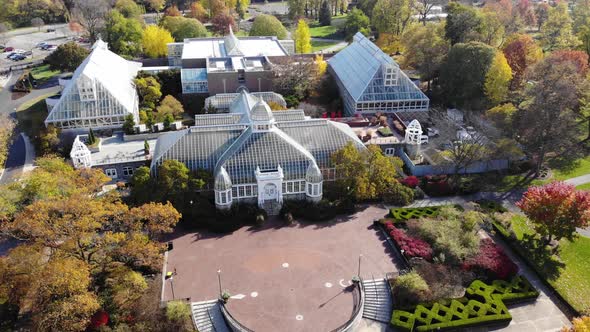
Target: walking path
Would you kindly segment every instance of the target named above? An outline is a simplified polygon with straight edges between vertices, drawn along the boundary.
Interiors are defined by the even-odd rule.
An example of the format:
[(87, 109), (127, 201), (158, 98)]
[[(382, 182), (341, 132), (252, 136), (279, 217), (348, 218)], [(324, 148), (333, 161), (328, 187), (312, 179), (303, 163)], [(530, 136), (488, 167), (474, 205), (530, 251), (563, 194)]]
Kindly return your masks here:
[(571, 184), (575, 186), (579, 186), (588, 183), (590, 183), (590, 174), (586, 174), (578, 177), (568, 179), (563, 182), (565, 182), (569, 184)]

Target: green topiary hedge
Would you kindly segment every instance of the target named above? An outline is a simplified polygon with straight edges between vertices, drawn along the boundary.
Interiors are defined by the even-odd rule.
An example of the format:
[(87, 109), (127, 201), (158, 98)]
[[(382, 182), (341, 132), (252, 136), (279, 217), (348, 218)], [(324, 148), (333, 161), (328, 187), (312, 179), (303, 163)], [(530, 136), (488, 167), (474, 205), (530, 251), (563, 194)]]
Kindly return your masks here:
[(404, 331), (428, 331), (442, 329), (462, 328), (479, 325), (505, 323), (509, 322), (512, 318), (505, 303), (513, 303), (536, 298), (539, 293), (524, 276), (517, 276), (508, 282), (499, 280), (489, 285), (479, 280), (474, 281), (467, 289), (465, 297), (457, 299), (446, 299), (433, 303), (417, 305), (414, 309), (409, 311), (399, 310), (394, 310), (391, 321), (392, 326)]
[[(394, 208), (390, 209), (388, 217), (398, 222), (402, 221), (406, 221), (410, 219), (425, 217), (436, 217), (441, 208), (451, 205), (442, 205), (440, 206), (419, 207), (413, 208)], [(457, 209), (463, 211), (462, 206), (458, 205), (451, 206)]]

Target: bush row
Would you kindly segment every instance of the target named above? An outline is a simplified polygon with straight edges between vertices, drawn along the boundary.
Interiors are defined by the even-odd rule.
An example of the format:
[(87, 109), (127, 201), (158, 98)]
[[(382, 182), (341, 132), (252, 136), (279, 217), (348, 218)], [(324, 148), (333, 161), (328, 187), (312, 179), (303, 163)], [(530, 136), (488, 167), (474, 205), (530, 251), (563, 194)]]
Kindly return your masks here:
[(520, 301), (534, 299), (539, 294), (525, 277), (519, 276), (509, 281), (495, 281), (490, 285), (478, 280), (474, 281), (469, 287), (464, 297), (456, 299), (449, 299), (427, 304), (419, 304), (411, 311), (394, 310), (391, 321), (392, 326), (404, 331), (428, 331), (440, 329), (462, 328), (486, 324), (508, 323), (512, 318), (505, 304)]
[(331, 201), (324, 199), (317, 203), (300, 200), (284, 200), (281, 215), (283, 216), (290, 212), (295, 218), (301, 218), (309, 221), (313, 221), (317, 222), (322, 221), (328, 221), (339, 215), (352, 213), (356, 210), (353, 202), (349, 200), (339, 200)]
[[(428, 207), (404, 208), (394, 208), (390, 209), (388, 217), (392, 218), (394, 222), (399, 222), (406, 221), (410, 219), (425, 217), (436, 217), (443, 206), (430, 206)], [(452, 206), (457, 209), (462, 211), (464, 209), (459, 205)]]

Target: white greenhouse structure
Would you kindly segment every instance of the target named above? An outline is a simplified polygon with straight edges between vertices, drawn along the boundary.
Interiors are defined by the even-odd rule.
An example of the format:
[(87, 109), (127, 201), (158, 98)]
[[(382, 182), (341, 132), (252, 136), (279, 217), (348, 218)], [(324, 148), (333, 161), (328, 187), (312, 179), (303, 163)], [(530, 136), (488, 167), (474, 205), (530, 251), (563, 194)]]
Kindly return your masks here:
[(221, 209), (228, 208), (235, 202), (242, 201), (256, 203), (271, 214), (277, 214), (284, 199), (304, 199), (315, 201), (322, 199), (322, 182), (334, 179), (335, 173), (330, 161), (331, 154), (351, 142), (359, 149), (366, 149), (348, 125), (323, 119), (311, 119), (305, 116), (302, 110), (288, 110), (272, 112), (264, 100), (243, 91), (235, 97), (228, 113), (196, 115), (195, 120), (196, 125), (188, 129), (163, 135), (158, 138), (151, 166), (153, 174), (157, 176), (157, 170), (164, 160), (171, 159), (181, 161), (192, 170), (207, 170), (213, 173), (216, 206)]
[(50, 124), (63, 129), (93, 128), (98, 129), (118, 128), (122, 126), (127, 115), (131, 114), (138, 123), (138, 98), (133, 81), (141, 67), (141, 63), (128, 61), (108, 50), (107, 44), (99, 39), (94, 45), (91, 53), (76, 70), (71, 80), (64, 89), (58, 102), (54, 105), (45, 121), (46, 126)]
[(330, 71), (334, 76), (341, 95), (346, 116), (352, 116), (356, 114), (373, 114), (379, 112), (427, 111), (429, 107), (429, 99), (406, 75), (395, 61), (361, 33), (357, 33), (354, 37), (353, 42), (348, 46), (328, 60)]

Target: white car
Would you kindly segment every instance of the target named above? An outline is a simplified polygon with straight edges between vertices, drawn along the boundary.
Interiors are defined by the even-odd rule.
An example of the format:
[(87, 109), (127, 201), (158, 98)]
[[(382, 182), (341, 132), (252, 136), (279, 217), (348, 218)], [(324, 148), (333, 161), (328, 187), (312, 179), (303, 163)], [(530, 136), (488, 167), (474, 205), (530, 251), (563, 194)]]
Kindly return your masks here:
[(22, 49), (16, 49), (12, 52), (19, 54), (23, 54), (27, 52), (26, 51)]
[(49, 43), (46, 42), (41, 42), (36, 45), (37, 48), (41, 48)]
[(57, 49), (57, 46), (55, 45), (53, 45), (45, 50), (49, 51), (53, 51)]

